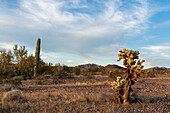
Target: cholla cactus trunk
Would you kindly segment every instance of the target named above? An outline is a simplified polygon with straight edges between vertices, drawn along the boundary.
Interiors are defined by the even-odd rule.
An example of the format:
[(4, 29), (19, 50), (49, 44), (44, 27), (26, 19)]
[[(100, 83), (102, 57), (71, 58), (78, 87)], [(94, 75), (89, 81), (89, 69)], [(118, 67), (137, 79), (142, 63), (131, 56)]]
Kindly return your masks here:
[(119, 103), (123, 103), (123, 99), (122, 95), (124, 91), (122, 90), (124, 89), (118, 89), (117, 92), (118, 97), (118, 101)]
[(34, 74), (35, 79), (36, 78), (38, 74), (38, 67), (39, 63), (40, 51), (40, 38), (38, 38), (36, 46), (35, 57), (35, 61)]
[(127, 76), (125, 78), (125, 90), (124, 99), (124, 103), (125, 103), (129, 101), (130, 93), (132, 91), (131, 84), (132, 75), (130, 73), (130, 69), (128, 68), (130, 68), (129, 66), (126, 70)]

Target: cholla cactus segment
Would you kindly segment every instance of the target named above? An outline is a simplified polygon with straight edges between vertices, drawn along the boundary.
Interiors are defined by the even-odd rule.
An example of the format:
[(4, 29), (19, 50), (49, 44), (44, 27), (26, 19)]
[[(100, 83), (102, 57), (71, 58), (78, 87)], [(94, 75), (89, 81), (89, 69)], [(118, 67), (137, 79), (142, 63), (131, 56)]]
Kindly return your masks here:
[(122, 79), (120, 78), (122, 77), (117, 77), (117, 80), (112, 82), (111, 83), (112, 87), (113, 85), (113, 89), (117, 90), (122, 88), (123, 90), (124, 86), (124, 81), (126, 80)]
[(125, 81), (123, 78), (120, 82), (120, 84), (122, 84), (123, 85)]
[(116, 86), (117, 84), (118, 83), (114, 81), (110, 84), (113, 86)]
[(121, 77), (117, 77), (117, 80), (116, 80), (118, 84), (120, 81)]

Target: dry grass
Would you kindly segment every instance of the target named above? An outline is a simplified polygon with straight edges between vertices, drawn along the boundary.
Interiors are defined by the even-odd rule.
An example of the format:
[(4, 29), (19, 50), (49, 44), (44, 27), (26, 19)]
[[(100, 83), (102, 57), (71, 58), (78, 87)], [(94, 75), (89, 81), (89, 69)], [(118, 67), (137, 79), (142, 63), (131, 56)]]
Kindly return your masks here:
[(5, 84), (2, 86), (2, 90), (7, 91), (11, 91), (9, 90), (15, 89), (15, 86), (11, 84)]
[[(56, 113), (61, 112), (59, 113), (68, 112), (79, 112), (83, 113), (92, 112), (101, 112), (105, 113), (106, 112), (110, 113), (117, 112), (123, 113), (128, 111), (131, 112), (149, 112), (151, 111), (147, 109), (153, 109), (153, 112), (157, 110), (159, 105), (165, 106), (158, 111), (162, 112), (160, 111), (166, 112), (167, 103), (162, 100), (157, 104), (156, 102), (152, 103), (151, 103), (150, 99), (150, 95), (154, 95), (149, 93), (150, 89), (145, 89), (146, 86), (151, 87), (157, 87), (159, 83), (155, 84), (146, 84), (151, 81), (152, 81), (152, 79), (148, 79), (148, 81), (144, 82), (137, 82), (136, 85), (136, 90), (134, 87), (134, 92), (140, 96), (136, 98), (145, 98), (141, 96), (145, 96), (146, 101), (142, 101), (138, 100), (141, 102), (134, 103), (129, 106), (123, 106), (116, 103), (116, 101), (115, 96), (116, 98), (115, 92), (111, 89), (111, 85), (109, 85), (111, 79), (105, 80), (94, 79), (90, 80), (82, 80), (70, 79), (66, 80), (62, 80), (66, 82), (63, 84), (40, 85), (35, 85), (31, 83), (33, 81), (30, 81), (24, 82), (25, 85), (19, 89), (22, 91), (22, 95), (27, 101), (22, 102), (18, 101), (10, 101), (5, 104), (0, 103), (0, 112), (12, 112), (19, 113), (23, 112), (28, 113)], [(6, 94), (6, 91), (2, 90), (0, 90), (0, 97), (1, 97)], [(164, 93), (165, 97), (161, 97), (166, 99), (166, 94), (168, 97), (168, 89), (161, 93)], [(163, 86), (164, 88), (169, 88), (168, 84)], [(152, 99), (156, 99), (157, 97), (156, 96)], [(162, 88), (162, 86), (159, 86), (159, 88)], [(138, 91), (139, 89), (140, 87), (140, 91)], [(144, 80), (146, 79), (141, 79)], [(154, 93), (156, 92), (155, 90)], [(162, 95), (157, 95), (160, 96)]]
[[(96, 83), (93, 81), (86, 82), (88, 81), (84, 82), (80, 82), (63, 84), (51, 85), (24, 85), (20, 88), (22, 91), (22, 96), (28, 100), (29, 101), (22, 103), (24, 102), (9, 101), (11, 102), (6, 101), (6, 102), (2, 104), (2, 108), (0, 108), (3, 112), (52, 112), (56, 112), (73, 111), (77, 109), (78, 108), (82, 109), (82, 111), (87, 111), (88, 113), (89, 109), (88, 108), (92, 105), (94, 106), (103, 104), (108, 105), (113, 104), (114, 100), (114, 97), (112, 93), (104, 94), (106, 93), (96, 93), (96, 91), (100, 90), (102, 86), (106, 87), (106, 83), (104, 82), (100, 82)], [(6, 92), (2, 91), (2, 95), (6, 95)]]
[(10, 91), (9, 91), (6, 93), (4, 95), (2, 99), (2, 103), (5, 104), (8, 102), (13, 101), (20, 101), (18, 100), (22, 99), (22, 95), (20, 90), (15, 89)]

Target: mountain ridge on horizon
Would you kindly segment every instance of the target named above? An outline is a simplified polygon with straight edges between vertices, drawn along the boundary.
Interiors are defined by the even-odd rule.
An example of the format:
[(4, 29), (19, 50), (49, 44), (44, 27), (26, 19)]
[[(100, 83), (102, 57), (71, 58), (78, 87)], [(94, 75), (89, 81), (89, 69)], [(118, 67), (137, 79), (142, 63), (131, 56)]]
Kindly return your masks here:
[[(117, 68), (121, 69), (125, 68), (116, 64), (109, 64), (105, 66), (100, 65), (93, 63), (86, 63), (88, 64), (83, 64), (75, 66), (75, 67), (84, 68), (91, 68), (98, 67), (111, 68)], [(166, 70), (170, 71), (170, 68), (166, 67), (162, 67), (155, 66), (151, 67), (144, 69), (145, 70)]]

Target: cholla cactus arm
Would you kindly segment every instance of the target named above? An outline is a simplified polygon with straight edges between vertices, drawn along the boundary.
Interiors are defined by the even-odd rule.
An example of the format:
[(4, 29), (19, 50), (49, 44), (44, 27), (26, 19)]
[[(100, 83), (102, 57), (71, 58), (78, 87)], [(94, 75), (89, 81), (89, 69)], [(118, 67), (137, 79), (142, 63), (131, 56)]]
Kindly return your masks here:
[(113, 86), (116, 86), (117, 84), (118, 83), (114, 81), (110, 84)]
[(118, 102), (121, 103), (123, 102), (124, 88), (124, 81), (126, 80), (122, 79), (120, 78), (122, 77), (117, 77), (117, 80), (112, 82), (111, 83), (112, 87), (113, 85), (112, 89), (113, 89), (117, 92), (118, 98)]

